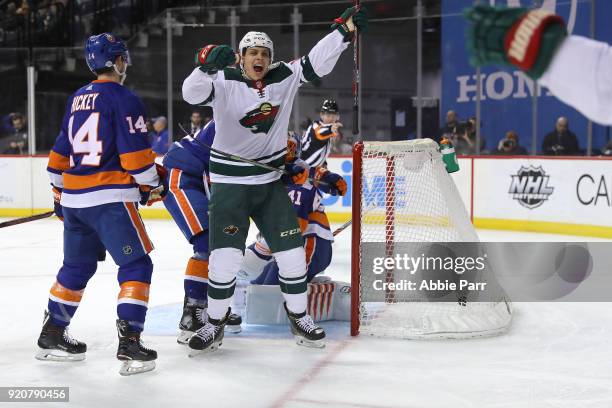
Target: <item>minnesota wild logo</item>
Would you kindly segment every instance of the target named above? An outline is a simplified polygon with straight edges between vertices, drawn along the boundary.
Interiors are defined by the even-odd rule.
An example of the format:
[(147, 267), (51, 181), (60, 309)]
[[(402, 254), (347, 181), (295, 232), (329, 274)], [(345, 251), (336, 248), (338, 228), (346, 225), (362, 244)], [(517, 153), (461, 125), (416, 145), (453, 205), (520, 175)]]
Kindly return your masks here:
[(258, 107), (249, 112), (239, 121), (242, 126), (250, 130), (254, 133), (266, 133), (269, 131), (273, 124), (279, 109), (279, 105), (275, 106), (268, 102), (264, 102)]
[(239, 228), (237, 226), (233, 225), (229, 225), (224, 228), (223, 231), (226, 234), (232, 236), (239, 232)]

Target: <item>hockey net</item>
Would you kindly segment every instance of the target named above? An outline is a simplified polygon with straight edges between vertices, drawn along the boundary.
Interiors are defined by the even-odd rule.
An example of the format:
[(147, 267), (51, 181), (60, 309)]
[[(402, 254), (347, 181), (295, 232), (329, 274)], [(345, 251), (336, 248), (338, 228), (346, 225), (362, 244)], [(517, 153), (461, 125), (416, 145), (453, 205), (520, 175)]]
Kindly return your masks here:
[[(386, 337), (414, 339), (425, 338), (468, 338), (494, 335), (504, 332), (511, 325), (512, 311), (508, 298), (493, 276), (477, 276), (476, 280), (488, 283), (486, 302), (477, 296), (451, 293), (442, 301), (424, 295), (422, 291), (380, 290), (372, 285), (372, 258), (377, 257), (391, 257), (409, 250), (413, 253), (427, 252), (428, 243), (455, 243), (478, 242), (478, 237), (453, 180), (447, 172), (437, 143), (430, 139), (397, 142), (360, 142), (355, 144), (353, 152), (353, 209), (351, 335), (364, 334)], [(387, 283), (400, 281), (400, 272), (388, 266), (380, 277)]]

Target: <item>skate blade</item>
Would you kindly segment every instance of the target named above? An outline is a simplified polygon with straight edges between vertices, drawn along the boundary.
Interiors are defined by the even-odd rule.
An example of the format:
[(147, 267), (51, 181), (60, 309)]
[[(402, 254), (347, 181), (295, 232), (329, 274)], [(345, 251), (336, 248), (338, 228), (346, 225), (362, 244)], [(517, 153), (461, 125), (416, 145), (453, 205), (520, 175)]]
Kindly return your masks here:
[(227, 333), (235, 333), (233, 334), (239, 333), (243, 330), (242, 329), (241, 325), (226, 325), (224, 331)]
[(310, 340), (306, 339), (303, 337), (295, 335), (294, 337), (297, 344), (304, 347), (315, 348), (324, 348), (326, 345), (324, 339), (318, 340)]
[(61, 350), (51, 349), (40, 349), (35, 356), (36, 360), (47, 361), (68, 362), (72, 362), (83, 361), (86, 357), (86, 353), (82, 353), (74, 354), (66, 352)]
[(217, 350), (222, 344), (222, 342), (213, 342), (208, 348), (201, 350), (200, 350), (189, 348), (188, 355), (191, 358), (201, 355), (211, 353)]
[(131, 360), (127, 361), (124, 361), (118, 373), (123, 376), (128, 376), (142, 373), (146, 372), (151, 371), (156, 368), (155, 361), (144, 361)]
[(195, 332), (191, 331), (182, 330), (178, 336), (177, 339), (177, 343), (184, 345), (187, 345), (189, 341), (189, 339), (193, 336)]

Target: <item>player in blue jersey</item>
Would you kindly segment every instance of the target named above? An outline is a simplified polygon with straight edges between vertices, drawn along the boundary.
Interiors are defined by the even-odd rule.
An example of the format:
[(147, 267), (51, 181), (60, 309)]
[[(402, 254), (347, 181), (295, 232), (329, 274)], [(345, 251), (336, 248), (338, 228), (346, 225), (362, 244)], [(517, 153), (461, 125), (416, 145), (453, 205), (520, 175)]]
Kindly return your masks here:
[[(209, 179), (208, 181), (210, 152), (208, 146), (212, 145), (215, 135), (215, 122), (211, 121), (194, 135), (189, 135), (174, 143), (164, 157), (163, 163), (168, 173), (168, 194), (164, 201), (165, 206), (185, 237), (193, 247), (193, 254), (188, 261), (184, 278), (184, 298), (183, 313), (179, 325), (180, 333), (177, 340), (180, 344), (187, 344), (194, 332), (203, 326), (206, 320), (208, 277), (209, 242), (208, 217), (208, 204), (210, 196)], [(231, 313), (225, 330), (231, 332), (240, 332), (241, 317)]]
[(61, 129), (49, 157), (48, 170), (53, 188), (56, 214), (64, 220), (64, 260), (51, 289), (43, 326), (38, 342), (40, 350), (36, 357), (43, 360), (66, 361), (84, 360), (87, 345), (72, 338), (66, 330), (78, 307), (87, 283), (96, 271), (99, 254), (107, 250), (118, 266), (118, 282), (120, 286), (117, 309), (117, 325), (119, 341), (117, 358), (124, 362), (119, 374), (128, 375), (153, 370), (157, 352), (143, 346), (140, 337), (145, 322), (153, 264), (148, 254), (153, 248), (138, 211), (138, 203), (149, 204), (164, 197), (163, 168), (154, 164), (155, 155), (147, 142), (146, 113), (142, 102), (134, 93), (122, 86), (130, 60), (126, 45), (111, 34), (106, 33), (89, 37), (85, 49), (86, 63), (97, 79), (79, 89), (69, 98)]

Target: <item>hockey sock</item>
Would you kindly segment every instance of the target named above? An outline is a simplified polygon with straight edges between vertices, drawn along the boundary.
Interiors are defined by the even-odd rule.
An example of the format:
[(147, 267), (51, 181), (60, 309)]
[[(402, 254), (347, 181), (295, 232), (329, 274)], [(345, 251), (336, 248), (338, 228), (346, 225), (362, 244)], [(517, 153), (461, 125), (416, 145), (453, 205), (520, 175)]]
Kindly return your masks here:
[(148, 306), (149, 294), (149, 290), (153, 266), (149, 256), (145, 255), (139, 259), (129, 264), (120, 266), (118, 274), (118, 278), (120, 285), (120, 292), (118, 296), (117, 315), (120, 320), (126, 320), (132, 330), (139, 332), (143, 331)]
[(287, 307), (292, 313), (299, 314), (305, 312), (307, 305), (307, 290), (305, 253), (303, 247), (294, 248), (294, 249), (273, 253), (279, 268), (279, 280), (280, 288), (286, 303)]
[(84, 290), (73, 290), (65, 287), (57, 281), (56, 281), (51, 288), (49, 297), (48, 306), (51, 321), (54, 325), (63, 327), (67, 326), (74, 315), (80, 303)]
[(236, 274), (240, 267), (243, 254), (241, 250), (234, 248), (221, 248), (213, 250), (210, 256), (210, 264), (208, 288), (208, 313), (210, 318), (218, 320), (225, 316), (230, 305), (235, 288)]
[(189, 299), (197, 300), (193, 303), (198, 303), (205, 302), (207, 297), (208, 279), (208, 272), (209, 267), (208, 256), (206, 253), (205, 257), (198, 253), (189, 259), (186, 269), (184, 280), (184, 286), (185, 296)]
[(79, 305), (88, 281), (95, 272), (97, 267), (96, 262), (88, 263), (71, 263), (65, 261), (60, 269), (58, 273), (57, 278), (50, 291), (48, 306), (51, 321), (54, 325), (61, 326), (67, 326), (74, 315)]
[(148, 306), (149, 292), (149, 284), (147, 283), (135, 281), (128, 281), (121, 284), (121, 289), (118, 297), (117, 314), (119, 319), (128, 321), (131, 328), (136, 331), (141, 332), (144, 328), (145, 319)]

